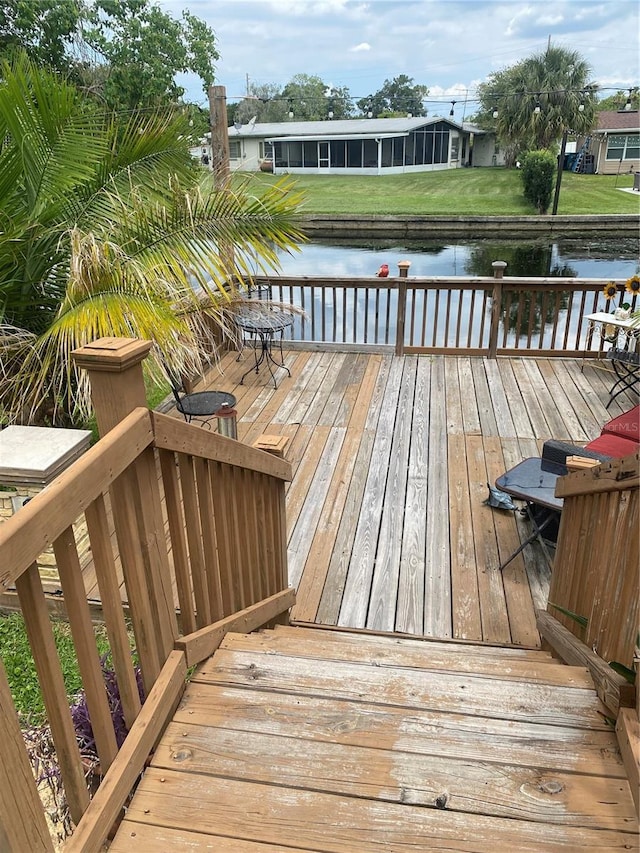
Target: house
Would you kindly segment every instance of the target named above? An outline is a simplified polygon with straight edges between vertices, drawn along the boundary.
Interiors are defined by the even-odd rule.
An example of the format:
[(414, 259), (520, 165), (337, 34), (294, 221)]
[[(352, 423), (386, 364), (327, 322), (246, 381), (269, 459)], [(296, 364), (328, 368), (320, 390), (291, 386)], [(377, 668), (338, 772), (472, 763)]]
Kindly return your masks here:
[(493, 135), (472, 125), (438, 117), (407, 117), (397, 118), (296, 122), (237, 124), (229, 128), (230, 170), (255, 171), (261, 168), (280, 174), (354, 174), (377, 175), (432, 171), (475, 165), (496, 165), (498, 161)]
[(604, 111), (598, 113), (597, 127), (590, 136), (582, 139), (581, 145), (587, 145), (586, 153), (593, 158), (592, 171), (599, 174), (616, 174), (640, 171), (640, 113), (636, 110)]

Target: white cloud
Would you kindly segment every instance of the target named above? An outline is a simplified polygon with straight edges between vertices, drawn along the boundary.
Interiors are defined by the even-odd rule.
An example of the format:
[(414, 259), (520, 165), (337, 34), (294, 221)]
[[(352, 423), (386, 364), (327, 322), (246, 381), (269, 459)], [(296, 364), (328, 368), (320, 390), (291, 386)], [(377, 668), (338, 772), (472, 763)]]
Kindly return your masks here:
[[(627, 0), (552, 0), (412, 0), (217, 0), (158, 0), (162, 8), (178, 19), (184, 7), (209, 24), (215, 32), (220, 56), (216, 70), (217, 81), (235, 95), (245, 90), (247, 76), (251, 82), (284, 85), (296, 74), (305, 73), (348, 89), (356, 100), (377, 91), (385, 81), (406, 73), (415, 83), (427, 86), (435, 99), (464, 101), (463, 91), (475, 92), (478, 81), (485, 81), (489, 74), (544, 50), (550, 35), (552, 43), (578, 50), (593, 67), (593, 80), (608, 88), (637, 85), (640, 17), (640, 6)], [(201, 85), (197, 80), (188, 87), (188, 94), (201, 99)]]

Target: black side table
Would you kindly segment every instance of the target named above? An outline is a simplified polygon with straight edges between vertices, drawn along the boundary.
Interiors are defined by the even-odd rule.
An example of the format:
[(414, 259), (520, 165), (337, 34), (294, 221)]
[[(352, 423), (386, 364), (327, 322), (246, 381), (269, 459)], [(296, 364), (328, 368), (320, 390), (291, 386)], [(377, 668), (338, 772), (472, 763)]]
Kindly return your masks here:
[[(495, 486), (514, 498), (525, 501), (525, 509), (532, 527), (532, 533), (508, 559), (499, 566), (500, 570), (504, 569), (524, 548), (535, 540), (539, 540), (550, 566), (550, 562), (542, 536), (543, 532), (554, 520), (558, 520), (563, 506), (563, 499), (555, 497), (555, 489), (558, 478), (568, 473), (565, 465), (536, 457), (526, 459), (496, 479)], [(542, 512), (536, 512), (539, 507)]]

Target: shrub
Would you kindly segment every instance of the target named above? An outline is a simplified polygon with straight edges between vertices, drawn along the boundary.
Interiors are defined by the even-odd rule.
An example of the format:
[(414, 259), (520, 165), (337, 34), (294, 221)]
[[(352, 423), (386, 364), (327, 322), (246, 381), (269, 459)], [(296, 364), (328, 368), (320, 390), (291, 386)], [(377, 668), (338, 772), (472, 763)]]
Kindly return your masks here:
[(538, 213), (543, 214), (547, 212), (551, 201), (554, 183), (554, 176), (557, 164), (556, 158), (549, 150), (538, 150), (526, 153), (523, 158), (521, 174), (524, 188), (524, 196), (536, 209)]

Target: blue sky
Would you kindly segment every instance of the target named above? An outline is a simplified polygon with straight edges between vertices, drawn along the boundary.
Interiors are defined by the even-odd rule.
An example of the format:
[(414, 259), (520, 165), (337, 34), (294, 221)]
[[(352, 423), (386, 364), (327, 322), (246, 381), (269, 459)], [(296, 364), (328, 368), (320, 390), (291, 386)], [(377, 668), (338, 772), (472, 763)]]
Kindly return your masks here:
[[(238, 99), (246, 90), (247, 81), (284, 85), (298, 72), (321, 77), (328, 85), (346, 86), (356, 101), (380, 89), (385, 80), (404, 74), (430, 89), (429, 113), (449, 112), (451, 99), (456, 99), (456, 117), (475, 112), (474, 88), (491, 73), (545, 48), (550, 35), (553, 44), (578, 50), (593, 68), (593, 80), (604, 89), (626, 89), (640, 84), (640, 4), (634, 0), (528, 0), (439, 0), (258, 0), (159, 0), (159, 5), (177, 18), (185, 7), (213, 27), (218, 44), (217, 83), (225, 86), (229, 100)], [(178, 81), (187, 88), (187, 99), (206, 104), (198, 79), (185, 75)]]

